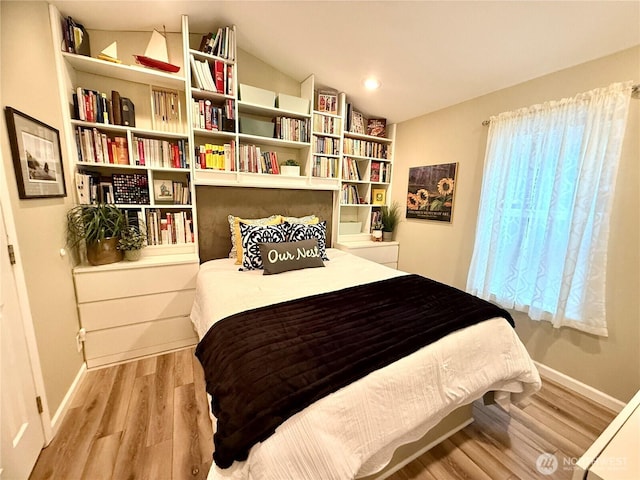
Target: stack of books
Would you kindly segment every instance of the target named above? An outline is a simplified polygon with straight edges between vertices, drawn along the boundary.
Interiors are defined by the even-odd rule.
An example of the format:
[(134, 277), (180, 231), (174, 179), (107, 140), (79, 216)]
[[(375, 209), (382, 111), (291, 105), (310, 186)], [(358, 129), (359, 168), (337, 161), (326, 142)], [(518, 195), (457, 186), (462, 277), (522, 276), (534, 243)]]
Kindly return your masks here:
[(216, 33), (210, 32), (202, 37), (200, 45), (198, 50), (211, 55), (234, 61), (235, 59), (235, 30), (232, 26), (219, 27)]

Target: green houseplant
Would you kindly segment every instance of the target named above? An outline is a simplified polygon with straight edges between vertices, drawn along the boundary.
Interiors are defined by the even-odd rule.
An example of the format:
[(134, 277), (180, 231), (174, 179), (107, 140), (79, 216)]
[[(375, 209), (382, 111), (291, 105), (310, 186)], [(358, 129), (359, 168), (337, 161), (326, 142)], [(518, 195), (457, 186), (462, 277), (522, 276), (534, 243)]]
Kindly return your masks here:
[(400, 220), (400, 204), (394, 200), (389, 206), (385, 205), (381, 207), (381, 221), (383, 225), (383, 238), (388, 241), (393, 240), (393, 235), (395, 231)]
[(140, 260), (142, 250), (146, 245), (146, 235), (143, 230), (143, 228), (131, 225), (122, 231), (118, 244), (118, 249), (124, 252), (125, 259), (132, 261)]
[(126, 225), (125, 213), (113, 204), (93, 204), (91, 205), (77, 205), (67, 212), (67, 243), (70, 247), (77, 248), (86, 245), (87, 260), (92, 265), (100, 265), (122, 261), (122, 251), (117, 248), (119, 239)]

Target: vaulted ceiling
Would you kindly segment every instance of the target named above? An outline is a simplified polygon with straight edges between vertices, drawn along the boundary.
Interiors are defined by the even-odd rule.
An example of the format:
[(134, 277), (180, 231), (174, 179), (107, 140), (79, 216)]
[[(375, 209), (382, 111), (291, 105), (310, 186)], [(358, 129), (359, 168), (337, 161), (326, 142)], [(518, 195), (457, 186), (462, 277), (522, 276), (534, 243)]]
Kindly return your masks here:
[[(237, 26), (239, 47), (294, 78), (301, 81), (313, 72), (317, 83), (347, 92), (351, 101), (366, 114), (385, 116), (390, 123), (402, 121), (454, 104), (640, 44), (640, 1), (283, 1), (251, 1), (51, 0), (63, 13), (72, 16), (90, 29), (143, 31), (166, 26), (167, 31), (180, 31), (180, 14), (189, 14), (191, 32), (207, 32), (220, 25), (233, 24)], [(381, 88), (373, 92), (366, 91), (361, 82), (373, 74), (382, 82)]]

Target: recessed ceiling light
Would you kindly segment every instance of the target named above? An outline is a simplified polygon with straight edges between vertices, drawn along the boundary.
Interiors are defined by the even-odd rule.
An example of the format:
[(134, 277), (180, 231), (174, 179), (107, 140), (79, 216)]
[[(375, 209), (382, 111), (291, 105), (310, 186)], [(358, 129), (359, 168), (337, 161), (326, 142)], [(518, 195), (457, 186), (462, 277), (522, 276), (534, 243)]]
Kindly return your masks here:
[(365, 79), (364, 84), (365, 88), (369, 90), (374, 90), (378, 89), (381, 85), (381, 82), (377, 79), (373, 77), (372, 77)]

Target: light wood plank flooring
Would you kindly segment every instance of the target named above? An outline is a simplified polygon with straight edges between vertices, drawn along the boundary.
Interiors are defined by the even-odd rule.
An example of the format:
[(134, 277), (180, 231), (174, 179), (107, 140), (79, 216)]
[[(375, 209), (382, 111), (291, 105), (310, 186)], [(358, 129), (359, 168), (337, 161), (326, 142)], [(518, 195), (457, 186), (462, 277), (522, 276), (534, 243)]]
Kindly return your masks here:
[[(54, 440), (41, 454), (29, 479), (92, 480), (111, 479), (115, 480), (136, 479), (162, 480), (205, 479), (211, 463), (212, 435), (201, 367), (190, 348), (176, 352), (88, 372)], [(420, 457), (392, 476), (392, 480), (458, 480), (462, 479), (503, 480), (550, 478), (571, 479), (571, 461), (577, 459), (616, 415), (612, 412), (545, 379), (542, 390), (520, 404), (512, 406), (510, 414), (495, 406), (485, 406), (477, 401), (473, 407), (475, 422)], [(556, 454), (560, 466), (552, 476), (542, 476), (536, 469), (536, 460), (541, 453)]]

